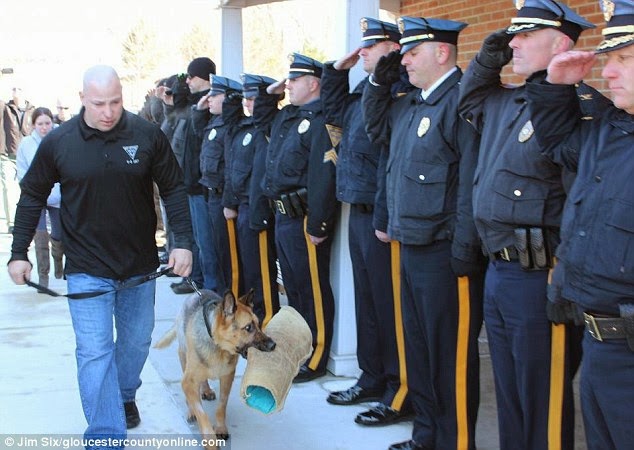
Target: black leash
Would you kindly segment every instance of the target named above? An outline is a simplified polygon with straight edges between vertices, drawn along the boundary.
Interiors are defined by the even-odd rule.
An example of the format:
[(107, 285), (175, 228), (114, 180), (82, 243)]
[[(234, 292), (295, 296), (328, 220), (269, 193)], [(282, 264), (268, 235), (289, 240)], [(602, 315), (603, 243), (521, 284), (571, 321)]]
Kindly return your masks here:
[[(157, 272), (153, 272), (133, 281), (127, 281), (115, 288), (107, 291), (87, 292), (68, 294), (61, 294), (50, 289), (33, 282), (29, 280), (25, 280), (25, 283), (29, 286), (37, 289), (41, 292), (53, 297), (66, 297), (70, 299), (86, 299), (121, 290), (138, 286), (148, 281), (156, 279), (170, 272), (171, 268), (167, 267)], [(194, 287), (195, 290), (200, 294), (200, 292)], [(188, 282), (193, 283), (188, 278)]]

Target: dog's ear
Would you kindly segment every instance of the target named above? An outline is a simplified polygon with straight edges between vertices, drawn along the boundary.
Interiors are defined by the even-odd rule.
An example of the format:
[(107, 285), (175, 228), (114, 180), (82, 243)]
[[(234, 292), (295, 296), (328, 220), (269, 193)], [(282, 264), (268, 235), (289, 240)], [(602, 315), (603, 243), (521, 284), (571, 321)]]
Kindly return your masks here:
[(223, 312), (224, 316), (230, 316), (235, 314), (237, 307), (235, 298), (233, 294), (230, 290), (226, 290), (223, 299)]
[(255, 289), (251, 288), (248, 293), (238, 299), (243, 304), (252, 308), (253, 308), (254, 302), (254, 290)]

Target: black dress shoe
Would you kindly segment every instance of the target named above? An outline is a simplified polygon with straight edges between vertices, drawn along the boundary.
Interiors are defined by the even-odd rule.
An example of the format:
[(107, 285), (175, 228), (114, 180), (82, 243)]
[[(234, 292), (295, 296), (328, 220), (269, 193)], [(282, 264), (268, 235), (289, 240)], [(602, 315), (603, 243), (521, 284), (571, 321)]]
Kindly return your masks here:
[(427, 448), (416, 444), (413, 440), (408, 440), (410, 441), (406, 441), (398, 443), (393, 444), (387, 449), (390, 450), (428, 450)]
[(342, 391), (331, 392), (327, 398), (328, 403), (336, 405), (352, 405), (364, 402), (379, 401), (382, 396), (382, 391), (371, 389), (365, 389), (357, 385), (355, 385), (346, 390)]
[(321, 369), (313, 370), (309, 368), (305, 365), (301, 365), (299, 372), (293, 380), (293, 383), (302, 383), (310, 381), (325, 375), (326, 373), (326, 369)]
[(193, 293), (194, 291), (193, 287), (186, 281), (180, 281), (182, 282), (171, 285), (171, 287), (172, 291), (176, 294), (186, 294)]
[(358, 414), (355, 418), (355, 422), (358, 424), (368, 426), (379, 426), (388, 425), (410, 419), (412, 415), (408, 412), (398, 411), (381, 403), (364, 412)]
[(137, 427), (140, 422), (140, 417), (139, 412), (135, 403), (135, 401), (124, 402), (124, 407), (126, 419), (126, 423), (127, 429), (131, 429)]

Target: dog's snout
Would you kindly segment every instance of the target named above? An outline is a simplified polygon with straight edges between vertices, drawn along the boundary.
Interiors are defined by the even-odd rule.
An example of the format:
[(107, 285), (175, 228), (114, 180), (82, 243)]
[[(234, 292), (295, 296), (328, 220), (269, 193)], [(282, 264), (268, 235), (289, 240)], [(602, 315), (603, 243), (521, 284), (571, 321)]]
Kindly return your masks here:
[(270, 352), (274, 350), (276, 346), (276, 343), (269, 337), (264, 334), (262, 334), (262, 338), (257, 341), (257, 343), (256, 348), (261, 351), (268, 352)]
[(265, 345), (266, 349), (266, 351), (273, 351), (276, 347), (276, 343), (270, 338), (268, 338)]

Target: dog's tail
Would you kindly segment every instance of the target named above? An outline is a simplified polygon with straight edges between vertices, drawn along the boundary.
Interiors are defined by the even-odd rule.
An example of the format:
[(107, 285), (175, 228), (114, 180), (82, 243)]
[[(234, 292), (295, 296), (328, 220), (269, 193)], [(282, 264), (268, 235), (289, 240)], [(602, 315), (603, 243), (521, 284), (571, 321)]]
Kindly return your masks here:
[(161, 349), (166, 347), (172, 343), (176, 337), (177, 331), (176, 333), (176, 325), (173, 325), (159, 341), (153, 345), (154, 348)]

